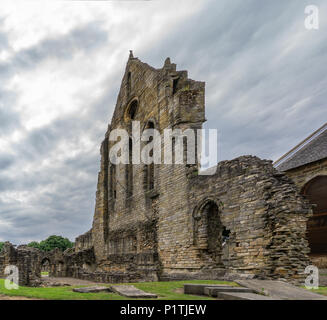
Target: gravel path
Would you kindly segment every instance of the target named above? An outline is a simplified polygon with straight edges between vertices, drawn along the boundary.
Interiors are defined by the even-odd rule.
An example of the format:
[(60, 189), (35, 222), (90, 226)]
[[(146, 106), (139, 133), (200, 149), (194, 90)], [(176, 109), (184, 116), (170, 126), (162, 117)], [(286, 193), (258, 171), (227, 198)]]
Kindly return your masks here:
[(83, 285), (90, 286), (97, 285), (101, 285), (101, 283), (95, 282), (90, 281), (86, 280), (79, 279), (67, 277), (51, 277), (45, 276), (47, 277), (42, 277), (46, 282), (57, 283), (57, 284), (66, 285), (76, 286)]
[(14, 296), (0, 295), (0, 300), (41, 300), (43, 299), (33, 298), (28, 298), (26, 297)]

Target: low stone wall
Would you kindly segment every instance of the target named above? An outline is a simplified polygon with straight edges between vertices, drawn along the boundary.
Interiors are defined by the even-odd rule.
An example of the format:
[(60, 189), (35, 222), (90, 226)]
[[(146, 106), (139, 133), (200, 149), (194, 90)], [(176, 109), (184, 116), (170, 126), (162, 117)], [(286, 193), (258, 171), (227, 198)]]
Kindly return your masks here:
[(82, 250), (90, 249), (93, 245), (92, 238), (92, 230), (89, 230), (89, 231), (79, 236), (75, 239), (75, 250), (76, 252)]
[(88, 279), (92, 280), (90, 275), (92, 274), (95, 269), (95, 260), (93, 248), (82, 250), (77, 252), (73, 249), (68, 249), (64, 252), (58, 249), (53, 250), (49, 252), (44, 252), (37, 249), (22, 245), (15, 248), (11, 243), (6, 242), (0, 255), (0, 276), (4, 277), (6, 276), (5, 271), (6, 266), (17, 266), (19, 273), (19, 285), (24, 286), (37, 286), (41, 284), (41, 274), (42, 266), (46, 264), (49, 271), (49, 275), (53, 277), (73, 277), (80, 278), (83, 273), (90, 274)]
[[(184, 215), (176, 213), (175, 218), (165, 224), (165, 233), (160, 236), (169, 249), (159, 253), (164, 266), (163, 273), (164, 278), (192, 278), (210, 277), (210, 270), (224, 268), (228, 274), (254, 276), (261, 278), (277, 279), (281, 278), (296, 282), (302, 281), (305, 276), (303, 272), (306, 266), (310, 264), (308, 242), (306, 238), (306, 226), (308, 218), (312, 215), (311, 207), (299, 193), (295, 184), (290, 178), (274, 169), (271, 161), (261, 159), (251, 156), (245, 156), (232, 160), (219, 163), (216, 173), (210, 176), (203, 176), (189, 173), (189, 193), (188, 208)], [(215, 216), (216, 225), (209, 222), (210, 213)], [(178, 241), (174, 242), (174, 233), (179, 235)], [(224, 233), (228, 234), (224, 248)], [(175, 262), (165, 265), (165, 260)], [(220, 278), (218, 270), (215, 277)], [(214, 247), (221, 249), (214, 251)], [(211, 230), (214, 226), (215, 231)]]
[(98, 271), (92, 272), (88, 272), (82, 269), (78, 269), (74, 275), (75, 278), (92, 281), (96, 282), (107, 283), (121, 283), (136, 282), (153, 281), (157, 281), (159, 280), (156, 274), (156, 270), (150, 271), (152, 270), (145, 270), (142, 272), (104, 272)]
[(40, 283), (41, 269), (41, 255), (39, 249), (32, 248), (25, 246), (18, 246), (16, 249), (10, 242), (6, 242), (0, 255), (0, 274), (2, 277), (6, 276), (5, 271), (6, 266), (15, 266), (18, 268), (19, 276), (19, 285), (26, 286), (36, 286)]

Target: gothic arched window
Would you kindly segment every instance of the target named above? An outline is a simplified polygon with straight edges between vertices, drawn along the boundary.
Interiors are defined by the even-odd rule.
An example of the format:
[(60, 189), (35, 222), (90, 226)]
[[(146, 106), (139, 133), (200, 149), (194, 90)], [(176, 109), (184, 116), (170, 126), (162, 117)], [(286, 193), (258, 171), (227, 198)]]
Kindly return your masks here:
[(133, 120), (135, 119), (135, 117), (138, 107), (138, 102), (137, 100), (133, 100), (130, 105), (128, 109), (128, 114), (130, 119)]

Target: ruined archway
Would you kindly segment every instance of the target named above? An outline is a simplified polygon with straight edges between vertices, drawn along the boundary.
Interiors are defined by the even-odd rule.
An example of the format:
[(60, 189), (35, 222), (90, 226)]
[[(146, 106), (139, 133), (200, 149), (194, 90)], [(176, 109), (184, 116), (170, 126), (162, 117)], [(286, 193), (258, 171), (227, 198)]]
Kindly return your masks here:
[(219, 205), (216, 203), (220, 203), (210, 199), (204, 199), (195, 209), (193, 213), (193, 233), (194, 245), (199, 249), (203, 250), (216, 262), (221, 262), (223, 239), (223, 234), (224, 228), (221, 222), (219, 211)]
[(128, 105), (125, 112), (125, 121), (129, 122), (136, 119), (135, 118), (135, 117), (137, 113), (139, 104), (137, 98), (133, 98)]
[(317, 176), (306, 183), (302, 190), (302, 194), (309, 200), (309, 202), (315, 205), (313, 209), (313, 217), (310, 218), (308, 222), (308, 237), (309, 243), (311, 250), (311, 254), (319, 255), (322, 254), (327, 254), (327, 176)]
[(51, 266), (50, 259), (46, 257), (41, 260), (41, 275), (44, 276), (49, 276), (51, 269), (50, 271)]

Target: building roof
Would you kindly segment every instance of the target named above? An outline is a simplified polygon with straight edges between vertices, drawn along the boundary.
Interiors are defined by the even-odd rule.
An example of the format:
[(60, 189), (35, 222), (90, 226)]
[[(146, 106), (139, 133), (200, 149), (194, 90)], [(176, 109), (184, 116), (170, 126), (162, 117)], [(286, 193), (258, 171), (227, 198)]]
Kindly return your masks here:
[(273, 164), (278, 170), (283, 171), (287, 171), (309, 163), (311, 163), (322, 159), (327, 158), (327, 122), (324, 125), (300, 143), (284, 155)]

